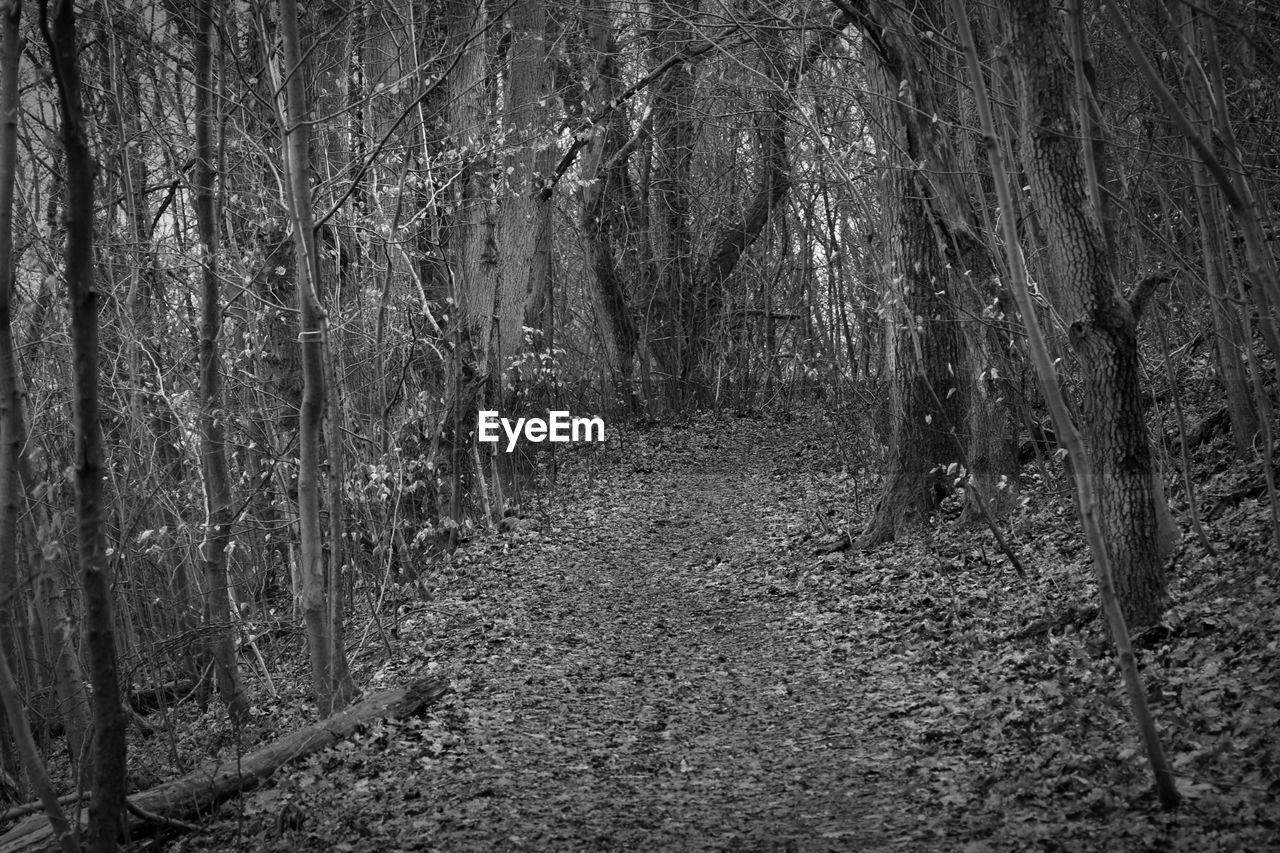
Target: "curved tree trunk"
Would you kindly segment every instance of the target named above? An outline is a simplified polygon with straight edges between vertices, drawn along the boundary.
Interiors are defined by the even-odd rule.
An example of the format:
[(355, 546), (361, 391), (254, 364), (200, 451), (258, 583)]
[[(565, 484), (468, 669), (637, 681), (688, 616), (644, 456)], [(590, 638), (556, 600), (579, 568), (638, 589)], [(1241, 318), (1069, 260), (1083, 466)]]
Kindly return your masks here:
[(1012, 36), (1012, 66), (1021, 112), (1021, 155), (1030, 180), (1032, 197), (1047, 234), (1050, 276), (1046, 284), (1050, 300), (1067, 325), (1070, 343), (1080, 359), (1084, 385), (1079, 404), (1093, 461), (1100, 500), (1102, 524), (1115, 571), (1117, 590), (1127, 624), (1137, 628), (1157, 622), (1165, 604), (1164, 560), (1168, 549), (1159, 532), (1160, 502), (1141, 399), (1135, 320), (1113, 277), (1099, 215), (1086, 190), (1077, 126), (1070, 99), (1072, 84), (1061, 21), (1055, 8), (1046, 0), (1005, 0), (1003, 8)]

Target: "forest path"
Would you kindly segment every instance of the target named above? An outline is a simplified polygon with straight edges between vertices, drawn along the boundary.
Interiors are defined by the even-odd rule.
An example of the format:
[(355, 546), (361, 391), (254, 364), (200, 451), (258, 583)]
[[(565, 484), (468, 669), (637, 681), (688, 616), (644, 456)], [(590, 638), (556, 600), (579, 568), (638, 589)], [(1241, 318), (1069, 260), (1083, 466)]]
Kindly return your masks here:
[[(417, 730), (377, 729), (350, 751), (312, 760), (308, 769), (282, 776), (246, 808), (250, 838), (222, 839), (240, 849), (657, 851), (714, 850), (919, 850), (928, 835), (904, 798), (903, 740), (893, 721), (915, 702), (903, 662), (884, 660), (863, 634), (858, 609), (816, 580), (854, 565), (838, 555), (823, 562), (797, 534), (816, 527), (814, 498), (795, 469), (807, 463), (797, 434), (813, 428), (730, 420), (713, 432), (662, 430), (645, 437), (571, 493), (563, 485), (536, 541), (479, 540), (464, 547), (457, 577), (425, 602), (407, 605), (399, 635), (452, 681), (456, 690)], [(308, 815), (296, 828), (271, 819), (288, 802)]]
[[(1275, 696), (1280, 695), (1274, 647), (1280, 615), (1265, 507), (1236, 512), (1233, 572), (1208, 561), (1189, 562), (1165, 640), (1147, 653), (1147, 677), (1165, 688), (1153, 700), (1195, 806), (1172, 814), (1159, 811), (1111, 655), (1092, 611), (1097, 599), (1070, 505), (1039, 494), (1007, 525), (1030, 570), (1022, 579), (996, 554), (989, 532), (955, 525), (958, 507), (945, 505), (938, 530), (867, 553), (815, 554), (814, 539), (867, 504), (868, 483), (841, 472), (841, 454), (858, 446), (817, 413), (786, 422), (717, 417), (623, 433), (608, 446), (564, 452), (558, 486), (527, 501), (533, 531), (477, 536), (458, 550), (452, 565), (423, 573), (424, 588), (381, 615), (382, 630), (356, 623), (349, 634), (353, 672), (368, 691), (406, 684), (429, 672), (445, 678), (453, 690), (419, 720), (377, 723), (335, 747), (283, 768), (260, 790), (225, 804), (201, 831), (169, 840), (171, 851), (792, 851), (1166, 850), (1183, 852), (1280, 849), (1275, 789)], [(284, 692), (255, 719), (256, 744), (309, 722), (307, 662), (300, 643), (283, 644), (273, 666)], [(182, 739), (213, 750), (221, 727), (197, 723)]]
[(585, 509), (582, 527), (565, 531), (554, 552), (540, 554), (512, 577), (509, 617), (517, 630), (500, 632), (499, 653), (473, 677), (487, 685), (488, 702), (472, 708), (473, 733), (486, 748), (473, 758), (470, 790), (443, 792), (469, 819), (449, 819), (451, 839), (441, 847), (619, 850), (865, 850), (888, 846), (902, 820), (892, 734), (868, 726), (870, 661), (855, 660), (836, 641), (852, 624), (798, 633), (793, 579), (800, 567), (778, 558), (788, 533), (814, 511), (755, 433), (744, 430), (739, 438), (721, 435), (710, 446), (684, 450), (682, 463), (671, 467), (661, 451), (649, 471), (611, 471), (599, 492), (607, 498)]

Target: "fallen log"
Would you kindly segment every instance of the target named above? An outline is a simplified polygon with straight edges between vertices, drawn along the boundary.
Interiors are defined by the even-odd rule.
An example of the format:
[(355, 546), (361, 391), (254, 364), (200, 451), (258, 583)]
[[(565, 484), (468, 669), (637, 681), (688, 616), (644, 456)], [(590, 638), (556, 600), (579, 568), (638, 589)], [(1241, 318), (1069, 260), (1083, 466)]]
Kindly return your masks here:
[[(352, 735), (364, 724), (381, 718), (404, 719), (418, 715), (448, 692), (447, 684), (437, 679), (427, 678), (403, 687), (380, 692), (329, 718), (280, 738), (239, 760), (209, 762), (190, 773), (130, 796), (126, 827), (131, 839), (145, 835), (161, 826), (171, 829), (209, 812), (224, 800), (257, 787), (281, 767), (331, 746)], [(0, 837), (0, 853), (27, 853), (59, 849), (47, 819), (41, 814), (27, 817)]]
[(129, 691), (128, 702), (131, 708), (138, 713), (144, 715), (162, 706), (168, 706), (176, 704), (194, 692), (201, 685), (198, 679), (187, 679)]

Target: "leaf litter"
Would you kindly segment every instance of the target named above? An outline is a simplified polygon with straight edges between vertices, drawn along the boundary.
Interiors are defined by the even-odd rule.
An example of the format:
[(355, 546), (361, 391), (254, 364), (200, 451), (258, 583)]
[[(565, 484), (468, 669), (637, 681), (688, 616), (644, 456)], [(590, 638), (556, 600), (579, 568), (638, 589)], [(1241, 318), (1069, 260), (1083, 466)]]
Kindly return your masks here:
[[(1187, 535), (1172, 582), (1173, 604), (1164, 623), (1138, 637), (1144, 677), (1187, 803), (1176, 813), (1160, 812), (1114, 662), (1097, 617), (1096, 594), (1068, 496), (1028, 481), (1025, 502), (1004, 525), (1030, 572), (1020, 579), (996, 552), (990, 532), (959, 526), (956, 508), (944, 506), (936, 531), (864, 553), (824, 548), (821, 541), (859, 523), (848, 511), (875, 490), (849, 471), (828, 419), (812, 413), (785, 420), (706, 416), (629, 431), (609, 450), (571, 456), (520, 533), (478, 535), (397, 605), (395, 639), (367, 645), (352, 666), (371, 687), (400, 683), (429, 670), (449, 677), (453, 692), (420, 720), (376, 724), (336, 748), (279, 771), (265, 789), (222, 806), (201, 834), (163, 840), (170, 850), (406, 850), (1043, 851), (1280, 849), (1280, 631), (1280, 589), (1262, 507), (1255, 501), (1231, 505), (1216, 526), (1220, 557), (1206, 557)], [(305, 703), (305, 661), (297, 658), (291, 696)]]

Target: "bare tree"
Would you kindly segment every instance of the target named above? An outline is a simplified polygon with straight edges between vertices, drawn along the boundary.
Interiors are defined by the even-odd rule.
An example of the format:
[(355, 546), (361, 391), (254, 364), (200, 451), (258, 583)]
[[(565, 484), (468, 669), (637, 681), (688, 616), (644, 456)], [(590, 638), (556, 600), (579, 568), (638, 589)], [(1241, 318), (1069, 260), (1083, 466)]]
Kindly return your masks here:
[[(907, 67), (913, 48), (924, 45), (915, 28), (931, 25), (893, 9), (877, 9), (878, 16), (859, 15), (873, 49), (871, 79), (877, 102), (875, 131), (883, 172), (882, 194), (890, 264), (885, 272), (886, 340), (890, 387), (889, 459), (881, 495), (857, 545), (869, 548), (925, 523), (937, 505), (938, 468), (958, 459), (955, 430), (964, 421), (962, 343), (956, 323), (957, 272), (943, 255), (935, 229), (939, 222), (964, 239), (974, 241), (964, 212), (945, 213), (959, 206), (964, 194), (947, 186), (940, 193), (934, 173), (947, 174), (941, 141), (930, 139), (936, 132), (932, 120), (933, 83), (922, 59), (914, 70)], [(931, 172), (917, 166), (929, 161)], [(936, 22), (938, 9), (929, 5)]]
[(1081, 363), (1084, 385), (1079, 401), (1098, 486), (1102, 523), (1115, 570), (1117, 590), (1128, 625), (1139, 627), (1155, 623), (1164, 608), (1166, 590), (1164, 564), (1172, 546), (1161, 526), (1161, 515), (1168, 515), (1154, 465), (1143, 412), (1134, 313), (1120, 292), (1108, 256), (1100, 213), (1089, 198), (1071, 98), (1072, 85), (1062, 24), (1048, 2), (1005, 2), (1002, 7), (1012, 39), (1011, 56), (1021, 114), (1020, 149), (1037, 211), (1046, 232), (1051, 275), (1046, 283), (1049, 299), (1067, 326), (1069, 340)]
[(249, 711), (236, 660), (233, 629), (227, 615), (230, 605), (226, 554), (232, 538), (232, 494), (226, 454), (225, 423), (228, 415), (223, 407), (221, 354), (218, 347), (223, 314), (218, 267), (219, 244), (214, 166), (214, 130), (217, 118), (214, 102), (213, 46), (215, 37), (214, 5), (208, 0), (201, 0), (195, 11), (195, 130), (196, 156), (194, 186), (194, 206), (202, 258), (201, 322), (199, 348), (201, 405), (200, 418), (201, 456), (206, 508), (205, 536), (201, 548), (205, 579), (205, 621), (216, 669), (218, 686), (233, 721), (243, 722)]
[(302, 354), (303, 387), (298, 426), (299, 465), (298, 484), (299, 542), (299, 577), (312, 666), (313, 685), (321, 718), (328, 716), (351, 700), (351, 683), (342, 677), (345, 668), (345, 649), (335, 644), (334, 611), (329, 597), (337, 594), (325, 559), (321, 513), (321, 429), (325, 413), (326, 376), (325, 347), (327, 342), (326, 315), (319, 301), (320, 263), (310, 182), (309, 129), (311, 119), (307, 104), (297, 0), (281, 0), (280, 7), (286, 97), (285, 160), (297, 258), (297, 290), (299, 317), (299, 344)]
[(92, 850), (108, 853), (115, 850), (125, 804), (126, 739), (116, 655), (115, 629), (112, 616), (111, 573), (104, 527), (104, 457), (99, 420), (98, 331), (99, 294), (95, 286), (93, 270), (94, 228), (94, 161), (89, 145), (81, 94), (76, 16), (71, 0), (41, 1), (41, 26), (51, 54), (54, 81), (57, 88), (66, 171), (67, 201), (65, 211), (65, 275), (69, 299), (73, 350), (76, 507), (85, 635), (88, 652), (94, 726), (92, 803), (90, 808), (89, 843)]
[[(13, 256), (13, 207), (16, 172), (19, 65), (23, 43), (19, 28), (22, 5), (15, 0), (0, 7), (0, 612), (8, 612), (17, 589), (18, 515), (25, 496), (20, 470), (26, 434), (11, 327), (14, 271)], [(26, 772), (45, 809), (52, 830), (63, 852), (78, 853), (80, 846), (59, 804), (55, 789), (35, 742), (24, 702), (11, 671), (8, 649), (0, 649), (0, 700)]]

